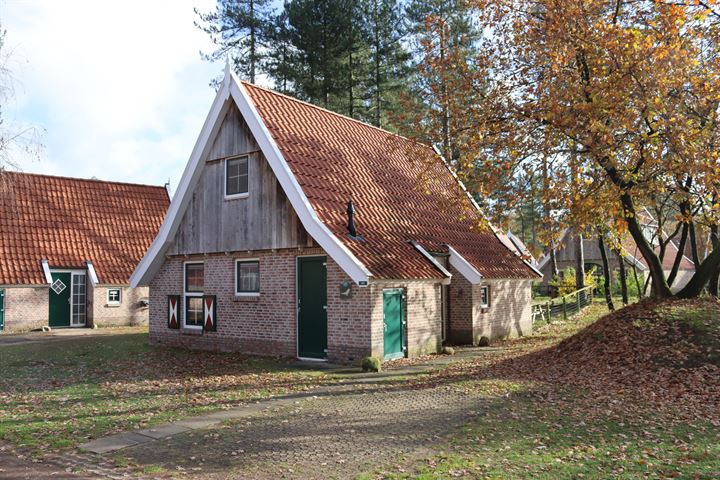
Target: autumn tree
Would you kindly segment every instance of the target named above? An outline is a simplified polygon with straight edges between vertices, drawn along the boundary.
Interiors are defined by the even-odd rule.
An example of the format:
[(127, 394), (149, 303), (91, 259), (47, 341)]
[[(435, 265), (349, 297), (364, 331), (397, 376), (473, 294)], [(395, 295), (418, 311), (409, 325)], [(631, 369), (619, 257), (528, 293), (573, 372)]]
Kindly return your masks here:
[[(484, 206), (496, 223), (504, 223), (506, 213), (522, 196), (507, 179), (547, 169), (549, 178), (543, 193), (544, 200), (557, 206), (557, 223), (580, 231), (606, 224), (614, 237), (629, 232), (649, 267), (654, 297), (670, 297), (672, 293), (654, 245), (646, 237), (637, 216), (641, 206), (653, 206), (656, 192), (669, 192), (679, 223), (690, 225), (716, 231), (720, 214), (719, 112), (720, 94), (720, 13), (716, 2), (684, 2), (600, 0), (478, 0), (476, 4), (480, 29), (487, 34), (479, 41), (479, 52), (471, 69), (433, 55), (425, 64), (457, 72), (453, 93), (467, 106), (464, 120), (467, 126), (457, 144), (463, 149), (456, 167), (467, 176), (475, 176), (477, 193), (490, 199)], [(681, 297), (698, 296), (720, 266), (720, 249), (716, 247), (698, 265), (694, 276), (677, 295)]]

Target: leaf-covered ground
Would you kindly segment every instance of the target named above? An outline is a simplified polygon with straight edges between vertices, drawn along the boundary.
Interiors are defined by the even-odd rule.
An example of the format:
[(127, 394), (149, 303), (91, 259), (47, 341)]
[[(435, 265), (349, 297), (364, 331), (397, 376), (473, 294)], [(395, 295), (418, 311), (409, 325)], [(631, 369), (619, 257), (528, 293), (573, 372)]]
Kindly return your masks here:
[(3, 372), (0, 376), (0, 441), (32, 451), (45, 452), (72, 448), (88, 440), (117, 432), (149, 427), (164, 422), (209, 411), (232, 407), (244, 402), (290, 392), (310, 389), (332, 381), (322, 373), (291, 369), (287, 362), (268, 359), (251, 358), (236, 354), (203, 352), (149, 347), (146, 333), (129, 330), (123, 334), (92, 336), (48, 343), (0, 346)]
[(720, 479), (720, 303), (710, 299), (657, 303), (644, 301), (598, 319), (605, 308), (597, 304), (579, 319), (540, 328), (532, 337), (504, 342), (505, 350), (490, 353), (471, 362), (452, 365), (427, 377), (409, 381), (413, 388), (448, 388), (488, 393), (487, 413), (458, 434), (442, 454), (420, 459), (398, 459), (397, 464), (374, 472), (366, 478), (683, 478)]

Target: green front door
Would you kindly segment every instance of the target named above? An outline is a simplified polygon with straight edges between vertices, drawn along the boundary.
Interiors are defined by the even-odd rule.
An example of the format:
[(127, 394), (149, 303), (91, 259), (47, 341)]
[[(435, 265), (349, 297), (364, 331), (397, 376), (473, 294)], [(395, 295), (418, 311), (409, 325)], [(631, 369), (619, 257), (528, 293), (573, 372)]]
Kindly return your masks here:
[(400, 358), (404, 356), (403, 312), (403, 297), (402, 290), (394, 289), (383, 291), (384, 341), (384, 357), (386, 360)]
[(4, 330), (4, 290), (0, 288), (0, 331)]
[(72, 278), (71, 273), (66, 273), (52, 272), (52, 283), (49, 290), (49, 326), (54, 327), (70, 327), (71, 307), (70, 299), (71, 291), (71, 282)]
[(327, 286), (326, 257), (303, 257), (298, 259), (298, 356), (310, 358), (325, 358), (327, 347)]

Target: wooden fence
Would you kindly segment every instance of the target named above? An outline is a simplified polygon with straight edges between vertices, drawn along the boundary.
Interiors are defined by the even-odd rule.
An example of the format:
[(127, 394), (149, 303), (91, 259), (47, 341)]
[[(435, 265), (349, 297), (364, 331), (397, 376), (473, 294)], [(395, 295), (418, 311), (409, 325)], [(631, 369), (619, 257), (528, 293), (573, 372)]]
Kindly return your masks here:
[(560, 319), (565, 320), (581, 311), (592, 303), (593, 299), (593, 287), (587, 287), (563, 296), (552, 299), (544, 303), (532, 305), (532, 315), (533, 323), (540, 321), (550, 322)]

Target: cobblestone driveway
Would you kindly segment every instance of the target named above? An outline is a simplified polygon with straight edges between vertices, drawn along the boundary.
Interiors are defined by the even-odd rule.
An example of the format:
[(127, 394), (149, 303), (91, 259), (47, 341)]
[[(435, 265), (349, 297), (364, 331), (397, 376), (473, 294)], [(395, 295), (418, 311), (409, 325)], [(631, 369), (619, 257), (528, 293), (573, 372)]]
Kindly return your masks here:
[(293, 405), (266, 410), (252, 417), (203, 430), (178, 435), (159, 441), (124, 450), (123, 454), (141, 465), (160, 464), (171, 470), (204, 478), (237, 478), (260, 479), (293, 478), (352, 478), (358, 474), (394, 461), (400, 457), (427, 454), (436, 446), (445, 444), (448, 436), (471, 418), (482, 413), (484, 399), (444, 387), (425, 390), (411, 390), (399, 387), (387, 388), (366, 387), (362, 389), (340, 391), (320, 397), (297, 401)]

